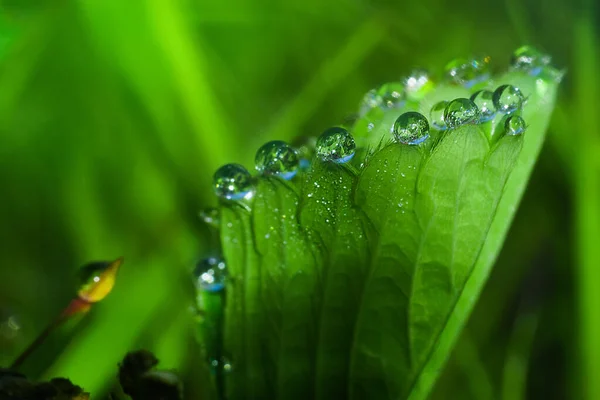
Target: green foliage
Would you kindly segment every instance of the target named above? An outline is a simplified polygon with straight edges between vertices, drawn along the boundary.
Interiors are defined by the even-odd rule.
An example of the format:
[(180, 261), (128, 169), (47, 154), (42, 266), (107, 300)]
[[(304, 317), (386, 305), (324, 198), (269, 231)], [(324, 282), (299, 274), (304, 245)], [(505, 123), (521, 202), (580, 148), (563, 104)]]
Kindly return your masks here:
[[(221, 240), (231, 277), (227, 289), (224, 348), (235, 362), (235, 372), (227, 377), (227, 398), (331, 398), (424, 399), (428, 395), (474, 305), (500, 249), (539, 152), (554, 103), (557, 80), (534, 78), (515, 71), (486, 84), (491, 88), (508, 82), (521, 89), (528, 98), (521, 115), (530, 125), (525, 135), (504, 135), (505, 115), (499, 114), (489, 124), (467, 124), (445, 132), (434, 131), (434, 137), (418, 146), (389, 143), (391, 122), (409, 108), (426, 112), (438, 100), (470, 95), (466, 90), (442, 85), (424, 97), (420, 104), (408, 103), (406, 108), (386, 110), (364, 141), (383, 144), (371, 151), (357, 168), (313, 159), (312, 170), (288, 183), (272, 178), (259, 178), (251, 207), (225, 203), (222, 209)], [(358, 120), (357, 128), (366, 125)]]
[[(126, 352), (142, 347), (155, 351), (164, 368), (176, 368), (184, 374), (186, 399), (210, 398), (211, 383), (201, 379), (210, 374), (192, 334), (198, 329), (188, 309), (195, 296), (189, 276), (195, 260), (214, 247), (215, 236), (197, 220), (198, 209), (215, 203), (209, 183), (213, 172), (226, 161), (251, 165), (255, 149), (267, 141), (317, 133), (341, 121), (367, 89), (406, 74), (415, 67), (441, 66), (454, 57), (489, 53), (494, 71), (518, 45), (530, 42), (553, 56), (554, 64), (568, 70), (548, 132), (548, 137), (501, 253), (471, 317), (430, 398), (493, 399), (524, 390), (531, 399), (600, 398), (599, 281), (598, 208), (600, 201), (596, 105), (599, 98), (597, 8), (590, 0), (543, 0), (456, 3), (433, 0), (408, 2), (331, 0), (245, 1), (154, 0), (149, 2), (6, 0), (0, 2), (0, 179), (2, 186), (0, 248), (0, 365), (9, 365), (73, 297), (76, 269), (85, 262), (124, 255), (127, 261), (112, 294), (72, 331), (56, 332), (29, 360), (35, 367), (25, 373), (36, 381), (64, 375), (93, 394), (92, 399), (104, 399), (117, 382), (115, 368)], [(539, 309), (539, 320), (530, 347), (513, 338), (522, 330), (513, 323), (524, 319), (513, 307), (520, 295), (534, 292)], [(344, 292), (339, 300), (356, 310), (356, 298)], [(328, 337), (321, 340), (335, 346), (345, 338)], [(537, 270), (535, 282), (523, 278)], [(318, 361), (326, 369), (329, 358)]]

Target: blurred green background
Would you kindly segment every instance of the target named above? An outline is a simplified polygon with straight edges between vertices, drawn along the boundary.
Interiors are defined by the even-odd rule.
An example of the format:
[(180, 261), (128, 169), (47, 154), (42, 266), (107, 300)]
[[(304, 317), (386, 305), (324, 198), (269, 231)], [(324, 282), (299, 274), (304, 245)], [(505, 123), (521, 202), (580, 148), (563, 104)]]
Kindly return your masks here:
[(600, 142), (597, 132), (599, 38), (596, 27), (599, 15), (593, 2), (557, 0), (455, 1), (429, 0), (410, 2), (359, 0), (229, 0), (4, 0), (0, 2), (0, 365), (7, 365), (53, 319), (74, 295), (76, 269), (88, 261), (126, 257), (115, 290), (78, 325), (75, 333), (57, 332), (26, 367), (33, 378), (67, 376), (102, 399), (115, 384), (116, 365), (127, 351), (143, 347), (155, 351), (164, 368), (178, 368), (186, 378), (189, 398), (198, 398), (202, 393), (192, 317), (193, 289), (189, 274), (195, 259), (211, 250), (211, 237), (196, 215), (200, 209), (215, 203), (210, 183), (214, 169), (227, 162), (240, 162), (251, 168), (255, 149), (266, 140), (315, 135), (354, 112), (363, 94), (373, 86), (405, 76), (415, 67), (426, 67), (438, 76), (448, 60), (473, 54), (490, 54), (494, 71), (506, 70), (513, 49), (530, 43), (553, 55), (554, 65), (567, 70), (548, 140), (497, 265), (466, 330), (431, 397), (437, 399), (600, 399), (600, 229)]

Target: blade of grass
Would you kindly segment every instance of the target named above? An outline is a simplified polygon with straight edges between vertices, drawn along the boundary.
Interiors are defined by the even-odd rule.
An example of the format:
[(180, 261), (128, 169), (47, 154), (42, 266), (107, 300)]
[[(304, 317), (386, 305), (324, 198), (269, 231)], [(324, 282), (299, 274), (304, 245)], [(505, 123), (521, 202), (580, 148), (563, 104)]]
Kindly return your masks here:
[(600, 250), (596, 242), (600, 234), (600, 187), (598, 179), (596, 144), (598, 140), (593, 127), (597, 125), (597, 113), (596, 106), (598, 95), (598, 87), (597, 72), (599, 67), (597, 57), (598, 44), (592, 18), (594, 14), (591, 3), (586, 10), (581, 12), (582, 19), (575, 26), (574, 49), (574, 81), (576, 104), (573, 110), (578, 117), (570, 116), (576, 125), (571, 125), (571, 132), (577, 132), (577, 156), (575, 160), (576, 165), (574, 177), (575, 186), (576, 236), (579, 294), (580, 352), (582, 371), (583, 394), (586, 399), (600, 399), (600, 340), (600, 315), (598, 311), (600, 307)]

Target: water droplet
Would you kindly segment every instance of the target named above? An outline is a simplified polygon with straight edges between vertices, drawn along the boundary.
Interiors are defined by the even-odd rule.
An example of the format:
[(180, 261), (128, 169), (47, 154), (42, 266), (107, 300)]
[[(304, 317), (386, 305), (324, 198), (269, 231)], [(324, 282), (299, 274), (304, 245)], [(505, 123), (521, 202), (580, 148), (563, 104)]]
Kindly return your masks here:
[(432, 88), (433, 84), (430, 79), (429, 75), (427, 71), (423, 69), (417, 69), (412, 71), (412, 72), (408, 77), (404, 79), (404, 89), (408, 97), (416, 100), (420, 99)]
[(193, 274), (197, 289), (212, 292), (216, 292), (224, 290), (227, 273), (225, 261), (223, 259), (215, 257), (209, 257), (199, 261), (196, 265)]
[(479, 116), (479, 111), (474, 102), (469, 99), (463, 98), (458, 98), (449, 102), (444, 112), (444, 120), (448, 127), (451, 128), (457, 127), (464, 124), (472, 123), (478, 120)]
[(244, 167), (238, 164), (226, 164), (218, 169), (213, 176), (213, 184), (216, 195), (220, 198), (231, 200), (238, 200), (251, 197), (253, 192), (253, 184), (251, 175)]
[(218, 228), (220, 224), (220, 212), (217, 208), (213, 208), (211, 207), (200, 211), (199, 216), (202, 221), (208, 225), (214, 228)]
[(295, 149), (283, 141), (276, 140), (267, 143), (260, 147), (256, 154), (255, 161), (256, 170), (260, 173), (278, 176), (286, 180), (292, 179), (297, 173), (299, 168), (299, 156)]
[(544, 68), (550, 65), (551, 57), (543, 53), (531, 46), (523, 46), (514, 51), (511, 60), (511, 65), (512, 69), (522, 71), (533, 76), (538, 76), (543, 72)]
[(347, 130), (339, 127), (333, 127), (328, 129), (318, 138), (316, 148), (317, 155), (324, 161), (332, 161), (336, 163), (344, 163), (351, 160), (355, 153), (356, 147), (354, 139)]
[(361, 102), (359, 112), (360, 116), (367, 114), (371, 109), (382, 106), (383, 100), (377, 89), (370, 89), (364, 96)]
[(403, 100), (405, 96), (404, 89), (404, 85), (397, 83), (388, 83), (381, 86), (377, 92), (377, 93), (381, 98), (382, 104), (381, 102), (382, 107), (393, 108), (401, 105)]
[(78, 292), (78, 297), (89, 303), (97, 302), (105, 298), (110, 292), (114, 286), (118, 270), (123, 262), (123, 258), (110, 262), (104, 261), (88, 263), (79, 270), (80, 286)]
[(505, 135), (515, 136), (520, 135), (524, 133), (526, 129), (526, 124), (523, 118), (517, 115), (513, 115), (506, 118), (504, 125), (505, 129)]
[(417, 112), (406, 112), (399, 116), (395, 122), (393, 128), (394, 137), (399, 142), (404, 144), (415, 145), (419, 144), (426, 140), (429, 136), (429, 124), (426, 118), (421, 114)]
[(521, 109), (523, 103), (525, 99), (522, 93), (518, 88), (511, 85), (502, 85), (495, 90), (493, 94), (493, 102), (495, 107), (497, 111), (509, 114)]
[(486, 90), (481, 90), (474, 93), (470, 98), (471, 102), (472, 100), (479, 109), (479, 122), (481, 123), (489, 121), (493, 119), (496, 113), (496, 111), (493, 102), (493, 92)]
[(480, 82), (481, 82), (489, 78), (489, 65), (490, 57), (484, 57), (482, 58), (474, 58), (469, 60), (465, 59), (456, 59), (447, 64), (445, 68), (448, 78), (456, 84), (465, 86), (465, 87), (469, 88)]
[(448, 128), (444, 120), (444, 112), (446, 108), (449, 103), (448, 101), (440, 101), (432, 106), (430, 113), (430, 120), (433, 127), (439, 130), (445, 130)]

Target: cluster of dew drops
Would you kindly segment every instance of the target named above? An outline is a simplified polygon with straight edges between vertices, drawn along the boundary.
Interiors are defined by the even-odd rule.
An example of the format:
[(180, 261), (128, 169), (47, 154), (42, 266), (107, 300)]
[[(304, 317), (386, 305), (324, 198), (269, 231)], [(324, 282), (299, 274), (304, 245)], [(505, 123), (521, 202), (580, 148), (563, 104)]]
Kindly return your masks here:
[[(468, 98), (459, 98), (434, 104), (430, 110), (429, 119), (420, 113), (412, 111), (406, 112), (397, 118), (391, 131), (393, 141), (415, 147), (429, 139), (430, 127), (442, 132), (466, 124), (478, 124), (490, 121), (499, 113), (506, 115), (502, 120), (505, 135), (522, 135), (526, 128), (526, 123), (519, 114), (526, 98), (518, 88), (511, 85), (501, 85), (493, 91), (483, 90), (476, 91)], [(333, 127), (326, 130), (310, 145), (305, 144), (300, 147), (295, 147), (283, 141), (270, 141), (258, 149), (255, 159), (255, 168), (258, 174), (278, 177), (285, 180), (291, 180), (301, 171), (310, 167), (310, 160), (314, 154), (322, 161), (340, 164), (348, 163), (355, 155), (356, 145), (351, 133), (343, 127)], [(387, 109), (400, 106), (407, 93), (415, 92), (432, 83), (425, 71), (417, 70), (400, 84), (389, 83), (367, 92), (362, 101), (359, 114), (363, 115), (375, 108)], [(244, 203), (254, 196), (254, 178), (246, 168), (238, 164), (226, 164), (216, 171), (213, 178), (214, 192), (223, 201)], [(478, 59), (457, 59), (448, 64), (445, 69), (447, 79), (452, 83), (469, 88), (489, 78), (489, 57)], [(197, 262), (193, 275), (198, 290), (218, 293), (225, 289), (227, 270), (225, 261), (218, 257), (208, 257)], [(512, 57), (511, 68), (533, 76), (540, 76), (550, 64), (550, 57), (529, 46), (523, 46), (515, 51)], [(201, 218), (210, 225), (218, 227), (218, 213), (216, 209), (202, 211)]]

